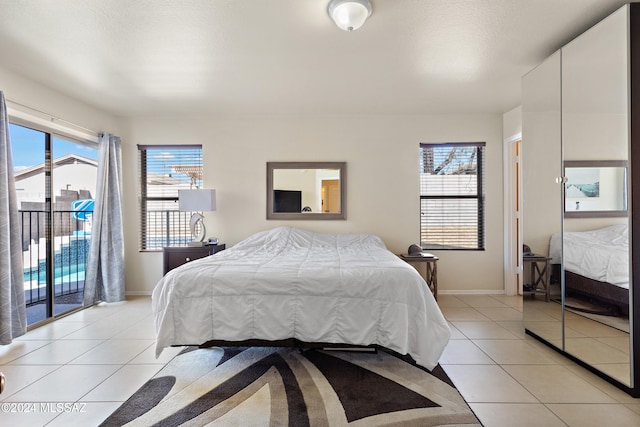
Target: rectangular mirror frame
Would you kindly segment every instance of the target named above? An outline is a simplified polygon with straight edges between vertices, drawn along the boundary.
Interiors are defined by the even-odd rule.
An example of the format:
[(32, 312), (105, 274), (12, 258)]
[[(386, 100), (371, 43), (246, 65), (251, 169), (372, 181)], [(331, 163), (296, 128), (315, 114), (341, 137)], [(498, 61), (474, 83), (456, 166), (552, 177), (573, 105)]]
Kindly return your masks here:
[[(267, 220), (342, 220), (346, 219), (346, 162), (267, 162)], [(274, 170), (278, 169), (338, 169), (340, 172), (340, 213), (320, 213), (316, 212), (302, 213), (282, 213), (274, 212), (274, 197), (273, 199)]]
[[(626, 169), (627, 167), (627, 161), (623, 160), (604, 160), (602, 161), (564, 161), (563, 169), (563, 176), (567, 177), (567, 169), (574, 168), (616, 168), (624, 168), (625, 172), (624, 177), (623, 188), (618, 189), (623, 192), (623, 196), (627, 198), (627, 185), (628, 173)], [(628, 215), (628, 209), (618, 210), (590, 210), (578, 211), (572, 210), (568, 211), (566, 208), (567, 199), (565, 194), (564, 206), (565, 204), (564, 213), (565, 218), (592, 218), (615, 217), (624, 217)], [(625, 201), (625, 209), (629, 203)]]

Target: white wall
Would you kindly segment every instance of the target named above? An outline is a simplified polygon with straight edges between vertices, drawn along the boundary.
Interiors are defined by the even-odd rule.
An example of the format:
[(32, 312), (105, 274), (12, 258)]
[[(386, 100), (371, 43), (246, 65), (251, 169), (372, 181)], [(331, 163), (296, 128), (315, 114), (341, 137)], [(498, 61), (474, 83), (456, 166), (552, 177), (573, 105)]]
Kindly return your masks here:
[[(204, 186), (217, 189), (218, 210), (206, 215), (207, 230), (230, 246), (257, 231), (280, 225), (291, 225), (326, 232), (371, 232), (380, 235), (391, 250), (398, 253), (419, 240), (418, 158), (420, 142), (453, 142), (485, 141), (487, 157), (486, 193), (486, 251), (434, 251), (439, 257), (439, 291), (503, 292), (502, 125), (502, 115), (353, 116), (349, 117), (279, 117), (275, 116), (214, 118), (209, 116), (181, 118), (158, 117), (121, 119), (31, 81), (0, 67), (0, 88), (8, 99), (48, 113), (94, 131), (107, 131), (121, 136), (123, 145), (126, 286), (128, 294), (149, 294), (162, 275), (162, 254), (157, 252), (143, 253), (138, 252), (137, 151), (136, 144), (203, 144)], [(266, 221), (266, 161), (347, 161), (347, 221)]]
[(503, 136), (505, 140), (509, 140), (517, 136), (521, 136), (522, 132), (522, 108), (523, 107), (519, 106), (503, 114)]
[(0, 90), (4, 92), (9, 110), (24, 110), (23, 108), (12, 103), (12, 101), (25, 105), (34, 109), (48, 113), (58, 118), (97, 132), (105, 131), (115, 134), (119, 134), (119, 122), (116, 117), (94, 107), (78, 101), (52, 89), (32, 81), (7, 69), (0, 67)]
[[(279, 117), (275, 116), (245, 117), (134, 118), (123, 121), (123, 162), (125, 189), (124, 207), (128, 220), (125, 225), (126, 243), (126, 267), (127, 291), (132, 294), (149, 293), (162, 275), (162, 257), (160, 253), (138, 253), (137, 189), (137, 144), (203, 144), (204, 187), (217, 189), (217, 211), (205, 215), (207, 230), (229, 246), (257, 231), (281, 225), (290, 225), (323, 232), (372, 232), (382, 237), (389, 249), (397, 253), (405, 251), (410, 243), (419, 242), (419, 142), (452, 142), (485, 141), (487, 156), (486, 192), (487, 200), (486, 251), (434, 251), (440, 257), (438, 278), (440, 291), (483, 291), (502, 292), (503, 286), (502, 124), (501, 114), (490, 115), (368, 116), (336, 117)], [(347, 221), (266, 221), (266, 165), (267, 161), (347, 161)]]

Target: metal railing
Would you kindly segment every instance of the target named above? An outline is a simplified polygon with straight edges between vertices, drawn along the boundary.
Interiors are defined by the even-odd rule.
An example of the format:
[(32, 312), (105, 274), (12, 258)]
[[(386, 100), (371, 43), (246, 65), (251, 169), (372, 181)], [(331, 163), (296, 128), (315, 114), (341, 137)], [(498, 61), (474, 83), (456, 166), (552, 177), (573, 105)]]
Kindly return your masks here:
[(145, 221), (142, 226), (140, 239), (140, 248), (143, 250), (158, 250), (165, 246), (180, 246), (188, 244), (193, 238), (190, 232), (189, 224), (192, 213), (173, 210), (146, 210)]
[[(46, 300), (48, 282), (53, 284), (54, 298), (81, 292), (84, 287), (84, 275), (87, 262), (91, 232), (91, 216), (94, 211), (67, 211), (57, 210), (53, 212), (53, 227), (52, 239), (47, 242), (48, 213), (43, 210), (20, 210), (22, 237), (24, 281), (25, 289), (25, 301), (27, 306), (40, 303)], [(79, 220), (73, 218), (80, 212), (84, 213), (83, 219)], [(52, 267), (48, 266), (48, 262), (53, 262)]]
[[(57, 210), (53, 212), (53, 239), (47, 245), (46, 230), (48, 223), (47, 212), (43, 210), (19, 210), (21, 221), (24, 268), (25, 299), (28, 306), (45, 302), (47, 295), (47, 275), (52, 275), (50, 279), (54, 287), (54, 298), (83, 292), (84, 284), (84, 275), (88, 257), (91, 229), (91, 218), (93, 211), (85, 211)], [(156, 250), (166, 246), (186, 245), (192, 238), (189, 229), (190, 213), (173, 210), (155, 210), (147, 212), (147, 232), (145, 236), (147, 249)], [(47, 260), (53, 260), (53, 267), (48, 269)]]

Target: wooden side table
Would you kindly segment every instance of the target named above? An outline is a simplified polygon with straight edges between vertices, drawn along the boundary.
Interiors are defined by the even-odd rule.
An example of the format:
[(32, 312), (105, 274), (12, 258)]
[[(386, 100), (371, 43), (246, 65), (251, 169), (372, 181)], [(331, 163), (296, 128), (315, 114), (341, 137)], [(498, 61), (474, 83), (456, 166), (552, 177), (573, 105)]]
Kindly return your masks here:
[(215, 245), (191, 246), (185, 246), (163, 247), (163, 274), (165, 274), (171, 270), (190, 261), (211, 255), (223, 250), (226, 248), (226, 244), (219, 244)]
[(523, 256), (523, 264), (529, 264), (530, 274), (530, 283), (523, 286), (523, 294), (529, 294), (534, 296), (537, 294), (544, 294), (546, 302), (550, 302), (550, 286), (551, 264), (551, 258), (541, 255), (532, 254)]
[(437, 281), (437, 261), (440, 259), (436, 256), (412, 256), (405, 254), (401, 254), (400, 257), (406, 262), (413, 265), (415, 263), (425, 263), (425, 272), (423, 278), (424, 278), (434, 297), (437, 301), (437, 292), (438, 288)]

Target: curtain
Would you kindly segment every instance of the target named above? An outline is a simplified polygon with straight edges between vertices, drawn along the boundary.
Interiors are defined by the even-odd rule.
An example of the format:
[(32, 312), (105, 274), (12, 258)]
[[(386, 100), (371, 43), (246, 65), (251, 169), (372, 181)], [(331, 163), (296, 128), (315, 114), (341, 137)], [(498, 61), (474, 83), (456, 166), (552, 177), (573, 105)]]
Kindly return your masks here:
[(4, 94), (0, 90), (0, 344), (4, 345), (11, 343), (13, 339), (26, 333), (27, 324), (25, 302), (21, 233), (20, 220), (18, 212), (9, 130), (9, 124)]
[(108, 302), (117, 302), (125, 299), (124, 273), (124, 246), (121, 195), (122, 191), (122, 182), (121, 145), (119, 137), (105, 133), (100, 136), (97, 184), (91, 234), (91, 239), (85, 276), (84, 299), (84, 305), (90, 305), (99, 301)]

